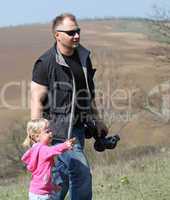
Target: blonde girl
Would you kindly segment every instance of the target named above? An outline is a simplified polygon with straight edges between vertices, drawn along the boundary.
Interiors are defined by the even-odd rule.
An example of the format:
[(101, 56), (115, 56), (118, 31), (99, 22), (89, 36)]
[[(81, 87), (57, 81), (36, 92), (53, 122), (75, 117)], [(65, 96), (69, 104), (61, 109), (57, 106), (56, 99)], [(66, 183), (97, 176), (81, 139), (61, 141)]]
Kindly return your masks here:
[(29, 148), (24, 154), (21, 159), (26, 165), (28, 171), (32, 173), (32, 177), (30, 182), (29, 191), (29, 200), (51, 200), (52, 198), (52, 191), (57, 191), (61, 189), (61, 187), (57, 185), (53, 185), (52, 182), (51, 171), (54, 164), (54, 156), (61, 154), (68, 150), (71, 150), (74, 144), (75, 140), (74, 138), (70, 139), (63, 143), (53, 146), (49, 146), (52, 140), (52, 132), (49, 126), (49, 124), (48, 120), (41, 118), (43, 119), (38, 119), (29, 121), (27, 124), (27, 135), (23, 143), (24, 148), (25, 147), (29, 147)]

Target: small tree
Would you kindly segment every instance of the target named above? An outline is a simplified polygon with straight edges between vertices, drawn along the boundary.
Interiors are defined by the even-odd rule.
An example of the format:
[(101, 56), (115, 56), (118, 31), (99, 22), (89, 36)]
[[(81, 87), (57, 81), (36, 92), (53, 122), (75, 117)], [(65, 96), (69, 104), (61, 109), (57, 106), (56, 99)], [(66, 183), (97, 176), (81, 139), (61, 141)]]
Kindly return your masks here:
[(156, 32), (160, 34), (160, 35), (165, 38), (167, 43), (170, 43), (170, 9), (168, 8), (163, 8), (156, 5), (154, 5), (153, 8), (153, 14), (151, 22), (152, 22), (152, 26)]
[(17, 172), (24, 170), (25, 168), (21, 162), (21, 157), (24, 152), (24, 148), (22, 147), (22, 143), (25, 136), (25, 123), (20, 123), (16, 121), (9, 129), (6, 135), (7, 135), (2, 141), (1, 139), (0, 152), (0, 156), (2, 161), (0, 167), (0, 176), (3, 177), (11, 176), (15, 176)]

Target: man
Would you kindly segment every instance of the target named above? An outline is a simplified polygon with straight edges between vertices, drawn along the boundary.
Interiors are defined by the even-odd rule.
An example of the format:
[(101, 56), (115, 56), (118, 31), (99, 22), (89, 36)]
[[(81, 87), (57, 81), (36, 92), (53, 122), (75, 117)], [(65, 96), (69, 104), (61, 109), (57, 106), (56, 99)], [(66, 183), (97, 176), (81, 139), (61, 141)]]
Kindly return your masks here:
[(97, 108), (95, 107), (94, 94), (94, 87), (93, 78), (95, 70), (92, 67), (89, 55), (89, 51), (79, 44), (80, 38), (80, 29), (74, 15), (66, 13), (56, 17), (53, 21), (52, 30), (55, 41), (56, 41), (53, 47), (44, 53), (36, 62), (33, 69), (33, 73), (31, 85), (31, 118), (36, 119), (42, 117), (49, 119), (51, 123), (51, 127), (53, 131), (53, 145), (62, 142), (67, 138), (76, 137), (76, 141), (77, 143), (72, 151), (67, 152), (58, 157), (57, 163), (53, 171), (54, 181), (62, 186), (62, 190), (54, 195), (54, 200), (64, 200), (68, 190), (69, 189), (70, 200), (92, 200), (92, 188), (91, 175), (89, 165), (83, 151), (85, 134), (84, 123), (88, 117), (94, 114), (99, 135), (103, 129), (107, 132), (105, 125), (100, 122), (99, 124)]

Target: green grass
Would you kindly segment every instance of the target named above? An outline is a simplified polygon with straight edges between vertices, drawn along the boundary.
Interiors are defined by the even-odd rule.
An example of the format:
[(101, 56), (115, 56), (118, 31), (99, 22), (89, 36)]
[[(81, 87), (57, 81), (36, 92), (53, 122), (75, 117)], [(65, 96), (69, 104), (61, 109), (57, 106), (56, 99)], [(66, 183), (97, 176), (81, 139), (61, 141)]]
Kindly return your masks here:
[(19, 200), (23, 199), (27, 200), (28, 199), (27, 195), (28, 195), (27, 189), (28, 187), (29, 177), (24, 175), (23, 176), (17, 177), (15, 178), (17, 179), (9, 179), (11, 180), (5, 179), (1, 180), (0, 191), (0, 200)]
[(99, 199), (102, 200), (106, 199), (111, 200), (168, 200), (170, 196), (170, 171), (169, 166), (170, 162), (167, 158), (153, 157), (145, 158), (139, 160), (132, 160), (126, 163), (119, 163), (115, 165), (105, 166), (102, 168), (97, 168), (94, 173), (94, 189), (94, 198), (95, 200)]
[[(127, 161), (119, 159), (108, 165), (101, 164), (97, 165), (97, 158), (96, 160), (96, 164), (93, 164), (92, 170), (93, 176), (93, 200), (169, 200), (170, 194), (170, 165), (169, 152), (167, 152), (145, 155), (127, 160)], [(0, 200), (27, 200), (27, 192), (29, 180), (29, 176), (25, 175), (17, 177), (13, 183), (7, 181), (0, 185)], [(97, 157), (98, 159), (102, 159), (104, 164), (104, 159), (102, 154), (98, 154)]]

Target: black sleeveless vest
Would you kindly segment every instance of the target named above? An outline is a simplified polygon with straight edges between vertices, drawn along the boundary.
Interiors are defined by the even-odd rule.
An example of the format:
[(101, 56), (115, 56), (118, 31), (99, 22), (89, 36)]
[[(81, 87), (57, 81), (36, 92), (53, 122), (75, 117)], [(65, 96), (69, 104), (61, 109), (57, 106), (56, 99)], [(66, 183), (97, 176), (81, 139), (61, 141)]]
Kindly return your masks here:
[[(50, 125), (54, 134), (54, 138), (58, 140), (64, 140), (71, 137), (71, 130), (73, 126), (74, 106), (74, 91), (75, 87), (74, 78), (70, 68), (66, 63), (64, 59), (60, 53), (56, 48), (56, 44), (41, 56), (37, 61), (42, 61), (43, 65), (48, 67), (48, 96), (44, 104), (43, 117), (50, 120)], [(88, 90), (89, 98), (87, 99), (89, 107), (89, 114), (90, 112), (92, 99), (94, 98), (94, 86), (93, 77), (96, 70), (92, 68), (89, 56), (90, 52), (86, 49), (80, 45), (77, 49), (82, 67), (85, 75)]]

